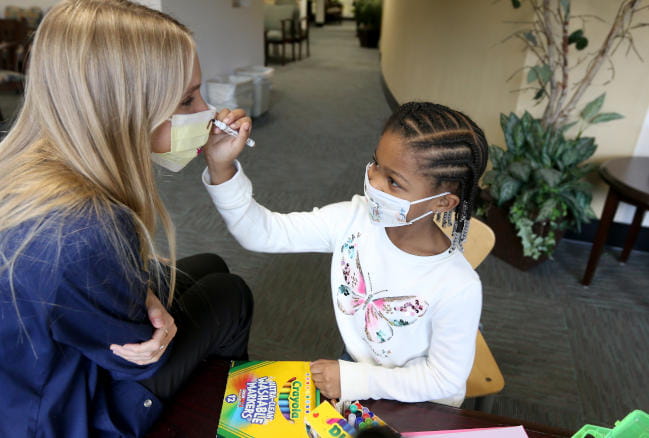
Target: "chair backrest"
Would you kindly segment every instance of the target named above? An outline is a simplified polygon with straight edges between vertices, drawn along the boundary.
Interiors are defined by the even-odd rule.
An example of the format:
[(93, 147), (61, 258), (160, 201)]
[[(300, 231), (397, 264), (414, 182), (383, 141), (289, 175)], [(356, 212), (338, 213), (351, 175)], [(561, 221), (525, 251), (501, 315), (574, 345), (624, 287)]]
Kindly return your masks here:
[[(4, 19), (0, 19), (0, 70), (12, 71), (21, 73), (24, 71), (26, 54), (28, 53), (29, 39), (29, 29), (26, 20)], [(6, 82), (5, 77), (2, 83)]]
[(288, 19), (295, 20), (297, 14), (299, 18), (299, 8), (295, 5), (278, 5), (264, 4), (264, 30), (282, 30), (282, 20)]
[[(476, 218), (471, 218), (467, 238), (464, 244), (464, 256), (475, 270), (492, 250), (495, 244), (495, 234), (488, 225)], [(441, 227), (441, 223), (437, 222), (443, 232), (450, 237), (452, 227)]]
[(27, 41), (29, 33), (27, 22), (25, 20), (13, 19), (0, 19), (0, 42), (9, 42), (23, 44)]

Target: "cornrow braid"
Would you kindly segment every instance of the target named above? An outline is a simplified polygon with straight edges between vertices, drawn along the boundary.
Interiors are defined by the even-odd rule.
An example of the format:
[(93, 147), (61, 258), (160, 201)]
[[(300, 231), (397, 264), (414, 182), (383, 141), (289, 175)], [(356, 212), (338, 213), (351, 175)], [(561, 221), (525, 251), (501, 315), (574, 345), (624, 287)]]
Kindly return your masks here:
[(454, 217), (451, 221), (451, 214), (445, 214), (443, 225), (452, 224), (452, 249), (463, 249), (478, 189), (478, 181), (486, 167), (488, 155), (488, 146), (483, 131), (466, 115), (442, 105), (426, 102), (410, 102), (400, 106), (386, 122), (382, 133), (391, 132), (401, 136), (413, 150), (421, 153), (423, 171), (432, 178), (435, 189), (443, 185), (451, 186), (451, 190), (460, 198), (460, 202), (454, 210)]

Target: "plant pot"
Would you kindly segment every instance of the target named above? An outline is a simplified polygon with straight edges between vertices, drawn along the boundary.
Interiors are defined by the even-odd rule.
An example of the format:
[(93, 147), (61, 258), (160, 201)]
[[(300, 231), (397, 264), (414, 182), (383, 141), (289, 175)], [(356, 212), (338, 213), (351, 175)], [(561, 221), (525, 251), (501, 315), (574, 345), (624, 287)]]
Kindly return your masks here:
[(380, 36), (380, 30), (371, 28), (369, 29), (364, 29), (360, 28), (357, 32), (361, 47), (372, 48), (377, 48)]
[[(509, 209), (506, 207), (499, 207), (492, 202), (490, 195), (486, 192), (482, 190), (481, 197), (490, 206), (487, 208), (485, 222), (494, 231), (496, 238), (495, 244), (492, 254), (522, 271), (526, 271), (542, 263), (548, 259), (550, 255), (544, 255), (535, 260), (532, 258), (524, 255), (524, 250), (516, 229), (514, 225), (509, 221)], [(557, 244), (565, 232), (561, 231), (556, 233), (556, 238)]]

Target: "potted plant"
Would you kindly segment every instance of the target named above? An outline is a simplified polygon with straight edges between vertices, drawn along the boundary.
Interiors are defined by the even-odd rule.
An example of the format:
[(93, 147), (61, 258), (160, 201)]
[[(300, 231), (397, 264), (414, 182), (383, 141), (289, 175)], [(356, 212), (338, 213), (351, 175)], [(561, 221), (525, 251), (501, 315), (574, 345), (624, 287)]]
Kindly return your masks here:
[(361, 47), (373, 48), (377, 48), (380, 36), (380, 32), (382, 15), (382, 5), (381, 0), (355, 0), (354, 5), (355, 20), (357, 27), (357, 34)]
[[(630, 30), (636, 27), (632, 23), (633, 16), (640, 8), (641, 0), (623, 0), (605, 39), (596, 52), (581, 58), (580, 62), (587, 62), (587, 67), (581, 77), (574, 78), (574, 64), (569, 56), (572, 47), (580, 52), (589, 45), (583, 27), (584, 17), (571, 15), (570, 0), (528, 0), (534, 10), (534, 18), (531, 27), (517, 31), (511, 37), (519, 39), (537, 57), (537, 64), (527, 67), (527, 81), (534, 90), (534, 100), (545, 106), (540, 117), (535, 117), (526, 111), (521, 117), (514, 114), (501, 115), (501, 125), (505, 138), (506, 148), (491, 146), (489, 151), (492, 168), (484, 176), (483, 209), (487, 223), (493, 228), (497, 236), (494, 254), (524, 271), (551, 256), (558, 240), (566, 229), (576, 229), (596, 216), (591, 208), (591, 186), (583, 178), (597, 167), (592, 163), (584, 164), (596, 150), (595, 138), (582, 136), (583, 131), (590, 125), (623, 118), (619, 113), (601, 111), (605, 98), (604, 93), (578, 110), (578, 105), (600, 69), (610, 58), (622, 40), (627, 40), (634, 51)], [(521, 0), (511, 0), (515, 9), (521, 6)], [(582, 27), (574, 29), (574, 21), (580, 21)]]

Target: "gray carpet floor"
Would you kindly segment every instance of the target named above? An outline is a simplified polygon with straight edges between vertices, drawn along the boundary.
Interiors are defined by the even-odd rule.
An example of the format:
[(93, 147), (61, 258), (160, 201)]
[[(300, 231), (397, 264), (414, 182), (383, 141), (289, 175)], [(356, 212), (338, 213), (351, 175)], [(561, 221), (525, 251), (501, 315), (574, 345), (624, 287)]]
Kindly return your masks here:
[[(504, 391), (495, 398), (493, 413), (575, 430), (586, 423), (610, 426), (633, 409), (649, 409), (649, 254), (635, 252), (623, 267), (616, 260), (618, 249), (606, 248), (592, 286), (586, 289), (579, 284), (591, 245), (564, 240), (560, 243), (554, 259), (524, 274), (491, 255), (478, 269), (484, 285), (483, 332), (503, 372), (506, 383)], [(312, 29), (311, 57), (276, 68), (270, 112), (254, 121), (253, 135), (258, 147), (246, 150), (240, 159), (254, 186), (257, 200), (271, 209), (283, 212), (303, 210), (346, 199), (362, 191), (363, 170), (378, 140), (380, 128), (390, 111), (381, 90), (378, 51), (359, 48), (351, 24)], [(177, 227), (178, 253), (180, 257), (202, 252), (216, 252), (225, 258), (232, 270), (246, 280), (255, 294), (256, 308), (250, 343), (251, 356), (255, 359), (311, 360), (322, 357), (337, 358), (343, 345), (335, 326), (329, 290), (329, 255), (317, 254), (267, 255), (244, 251), (228, 233), (199, 181), (204, 164), (199, 158), (177, 175), (162, 171), (158, 175), (160, 190)], [(0, 108), (11, 115), (12, 96), (0, 97)]]

